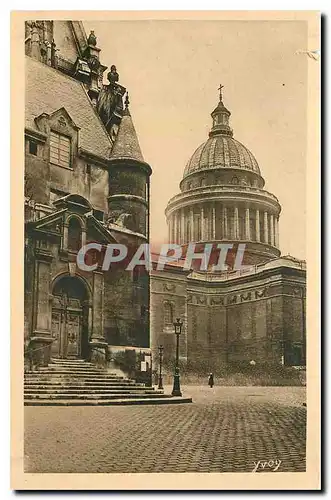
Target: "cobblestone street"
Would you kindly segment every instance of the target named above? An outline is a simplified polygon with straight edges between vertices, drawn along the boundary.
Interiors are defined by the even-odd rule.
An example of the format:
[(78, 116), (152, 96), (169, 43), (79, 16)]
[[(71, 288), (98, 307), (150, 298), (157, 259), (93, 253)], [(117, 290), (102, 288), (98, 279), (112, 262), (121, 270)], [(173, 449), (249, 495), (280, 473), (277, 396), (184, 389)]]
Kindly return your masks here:
[[(90, 407), (25, 407), (25, 472), (96, 473), (129, 472), (252, 472), (259, 460), (257, 472), (274, 470), (280, 461), (277, 472), (305, 470), (305, 444), (306, 408), (302, 405), (305, 400), (305, 387), (216, 387), (212, 388), (183, 387), (183, 394), (193, 396), (193, 404), (148, 406)], [(172, 389), (167, 386), (166, 393)]]

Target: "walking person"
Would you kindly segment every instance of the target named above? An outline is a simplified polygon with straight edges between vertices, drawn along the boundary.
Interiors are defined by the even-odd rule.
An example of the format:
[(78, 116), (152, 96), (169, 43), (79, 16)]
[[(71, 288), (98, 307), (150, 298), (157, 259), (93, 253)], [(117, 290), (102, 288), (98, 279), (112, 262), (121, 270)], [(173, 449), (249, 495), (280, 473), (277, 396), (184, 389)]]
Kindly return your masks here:
[(214, 384), (214, 380), (213, 373), (210, 373), (209, 376), (208, 380), (208, 384), (210, 387), (211, 388), (212, 388)]

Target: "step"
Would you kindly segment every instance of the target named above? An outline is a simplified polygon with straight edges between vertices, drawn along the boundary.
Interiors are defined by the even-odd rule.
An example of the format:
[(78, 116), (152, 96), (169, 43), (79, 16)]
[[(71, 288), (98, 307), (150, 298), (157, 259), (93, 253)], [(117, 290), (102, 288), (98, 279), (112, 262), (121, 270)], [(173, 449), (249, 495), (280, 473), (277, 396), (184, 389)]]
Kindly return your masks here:
[(88, 393), (89, 394), (93, 393), (97, 394), (98, 393), (102, 394), (107, 393), (128, 393), (135, 392), (140, 393), (148, 391), (152, 393), (156, 390), (154, 388), (140, 387), (135, 387), (127, 388), (123, 387), (111, 388), (107, 388), (97, 389), (91, 390), (91, 388), (81, 389), (82, 388), (76, 389), (72, 389), (67, 387), (55, 388), (48, 388), (44, 389), (38, 388), (28, 388), (24, 387), (24, 393), (35, 394), (58, 394), (65, 393), (84, 394)]
[(99, 400), (108, 399), (128, 398), (161, 397), (171, 397), (168, 395), (151, 391), (145, 391), (142, 393), (131, 391), (133, 392), (104, 393), (106, 394), (90, 394), (92, 393), (82, 394), (79, 393), (75, 394), (71, 394), (64, 392), (60, 394), (36, 394), (24, 393), (24, 399), (28, 400), (32, 399), (45, 400), (63, 400), (70, 399), (75, 400), (79, 399), (83, 400), (94, 399), (101, 399)]
[(35, 400), (24, 400), (24, 405), (27, 406), (104, 406), (137, 405), (145, 405), (152, 404), (150, 405), (163, 404), (173, 404), (192, 403), (192, 398), (188, 397), (173, 397), (143, 398), (139, 397), (134, 399), (129, 398), (121, 399), (95, 400), (94, 399), (88, 400), (74, 400), (70, 399), (66, 400), (45, 400), (41, 401)]
[(96, 366), (92, 363), (83, 359), (72, 358), (70, 359), (52, 358), (51, 357), (50, 363), (63, 364), (83, 364)]
[(38, 370), (39, 373), (66, 373), (71, 374), (75, 373), (80, 374), (101, 374), (99, 375), (107, 374), (107, 371), (98, 369), (88, 369), (84, 367), (83, 368), (79, 368), (71, 369), (67, 367), (55, 367), (50, 366), (46, 367), (40, 367)]
[[(76, 385), (81, 387), (84, 386), (99, 385), (103, 386), (116, 385), (127, 385), (129, 386), (137, 384), (134, 382), (110, 380), (91, 379), (89, 380), (70, 378), (65, 378), (43, 379), (37, 378), (39, 379), (25, 379), (24, 383), (28, 384), (33, 383), (33, 384), (46, 385)], [(138, 384), (144, 386), (147, 384)]]
[(47, 365), (47, 366), (43, 366), (42, 368), (47, 368), (48, 365), (49, 366), (58, 366), (60, 369), (60, 367), (77, 368), (96, 368), (102, 370), (106, 369), (103, 367), (99, 367), (96, 365), (92, 363), (87, 363), (87, 361), (83, 361), (80, 363), (57, 363), (53, 361), (52, 362)]
[(52, 379), (56, 379), (63, 380), (63, 379), (96, 380), (104, 381), (111, 380), (130, 380), (123, 377), (118, 377), (106, 375), (101, 375), (97, 376), (93, 374), (87, 375), (88, 374), (64, 373), (26, 373), (25, 376), (26, 379), (46, 379), (44, 378)]
[(110, 375), (119, 377), (123, 377), (123, 375), (119, 375), (117, 372), (93, 368), (88, 368), (84, 367), (80, 368), (60, 367), (55, 366), (53, 367), (40, 367), (37, 369), (29, 370), (25, 373), (53, 373), (55, 372), (73, 374), (71, 373), (76, 373), (80, 374), (82, 373), (93, 374)]
[(107, 368), (104, 366), (98, 366), (94, 364), (88, 364), (84, 362), (82, 363), (55, 363), (51, 362), (46, 366), (40, 366), (40, 369), (58, 368), (59, 369), (63, 368), (68, 369), (72, 369), (70, 368), (77, 369), (84, 369), (89, 370), (93, 369), (105, 371)]
[(98, 384), (96, 383), (88, 383), (82, 384), (84, 383), (79, 384), (75, 382), (71, 382), (69, 381), (65, 383), (48, 381), (46, 382), (41, 381), (29, 382), (25, 381), (24, 387), (39, 388), (47, 389), (48, 388), (55, 388), (53, 389), (64, 387), (76, 388), (80, 391), (82, 388), (97, 389), (101, 389), (109, 387), (113, 388), (120, 387), (124, 387), (128, 388), (133, 387), (146, 387), (145, 384), (131, 382), (127, 381), (123, 382), (103, 382)]
[[(32, 381), (45, 379), (50, 380), (58, 379), (60, 381), (66, 379), (70, 380), (75, 379), (82, 382), (86, 379), (86, 381), (90, 380), (91, 378), (90, 376), (84, 377), (80, 376), (80, 375), (76, 377), (73, 373), (72, 377), (66, 374), (64, 377), (61, 373), (60, 375), (54, 374), (26, 374), (25, 379)], [(100, 379), (100, 381), (122, 383), (133, 380), (134, 379), (116, 377), (112, 376), (104, 377), (98, 377), (92, 376), (92, 380), (93, 379)]]

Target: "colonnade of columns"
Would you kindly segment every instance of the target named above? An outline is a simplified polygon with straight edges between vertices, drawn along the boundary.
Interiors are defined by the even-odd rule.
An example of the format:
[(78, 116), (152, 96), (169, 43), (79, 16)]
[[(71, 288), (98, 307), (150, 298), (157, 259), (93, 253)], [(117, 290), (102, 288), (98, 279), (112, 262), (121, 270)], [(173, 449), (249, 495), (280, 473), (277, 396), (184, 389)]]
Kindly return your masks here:
[(168, 233), (169, 243), (186, 244), (190, 242), (204, 241), (223, 240), (221, 239), (252, 241), (265, 243), (279, 248), (279, 242), (278, 215), (269, 211), (236, 205), (231, 207), (217, 203), (210, 205), (203, 205), (181, 208), (171, 214), (168, 218)]

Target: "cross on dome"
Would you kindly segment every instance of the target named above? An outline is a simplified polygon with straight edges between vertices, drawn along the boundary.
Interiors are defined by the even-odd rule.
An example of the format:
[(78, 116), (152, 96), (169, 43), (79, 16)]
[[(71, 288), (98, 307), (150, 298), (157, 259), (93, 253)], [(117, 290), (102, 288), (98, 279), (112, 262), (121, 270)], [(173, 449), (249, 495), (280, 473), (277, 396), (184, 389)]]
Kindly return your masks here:
[(221, 102), (222, 100), (222, 96), (223, 98), (222, 91), (223, 87), (224, 89), (224, 85), (220, 84), (219, 89), (218, 87), (219, 93), (219, 98)]

